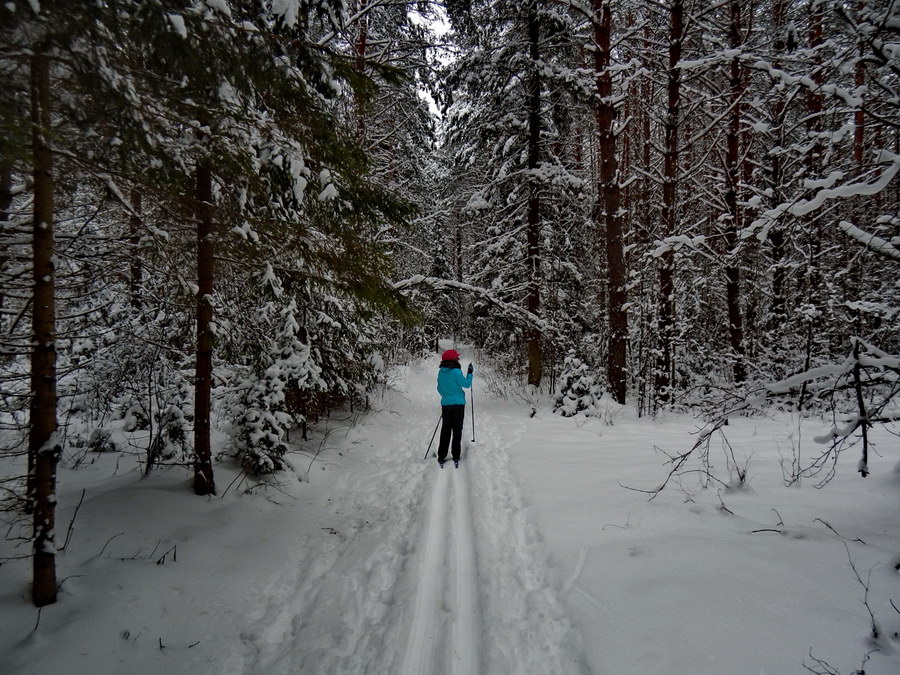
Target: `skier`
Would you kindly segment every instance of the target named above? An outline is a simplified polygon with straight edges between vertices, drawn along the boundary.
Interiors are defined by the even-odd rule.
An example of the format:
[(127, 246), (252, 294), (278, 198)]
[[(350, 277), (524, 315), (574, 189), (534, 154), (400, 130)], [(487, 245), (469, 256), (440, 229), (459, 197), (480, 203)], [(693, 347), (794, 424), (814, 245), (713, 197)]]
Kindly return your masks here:
[(473, 378), (473, 364), (469, 364), (466, 377), (462, 375), (458, 352), (452, 349), (445, 351), (442, 355), (442, 361), (439, 367), (437, 379), (437, 390), (441, 396), (442, 416), (442, 424), (437, 457), (439, 465), (443, 468), (452, 434), (452, 458), (456, 467), (458, 467), (461, 453), (461, 440), (464, 418), (466, 401), (463, 389), (471, 387)]

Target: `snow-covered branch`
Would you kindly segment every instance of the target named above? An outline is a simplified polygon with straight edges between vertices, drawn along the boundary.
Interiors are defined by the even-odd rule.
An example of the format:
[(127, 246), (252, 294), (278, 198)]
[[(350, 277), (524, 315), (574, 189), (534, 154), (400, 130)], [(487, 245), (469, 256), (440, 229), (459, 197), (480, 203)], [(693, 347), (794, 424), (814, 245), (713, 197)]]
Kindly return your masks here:
[[(764, 212), (746, 228), (741, 233), (741, 238), (745, 239), (755, 235), (762, 241), (766, 238), (770, 227), (785, 214), (799, 217), (807, 215), (819, 209), (829, 201), (861, 196), (869, 196), (877, 194), (889, 186), (897, 177), (900, 172), (900, 155), (882, 149), (878, 156), (878, 162), (887, 165), (882, 174), (874, 181), (862, 181), (831, 187), (830, 184), (818, 190), (812, 197), (795, 199), (781, 204)], [(840, 228), (850, 234), (845, 227)]]
[(446, 290), (470, 294), (495, 306), (504, 314), (522, 325), (535, 328), (544, 333), (558, 333), (558, 329), (551, 324), (527, 311), (523, 308), (496, 298), (489, 290), (478, 286), (432, 276), (416, 275), (394, 283), (393, 288), (401, 292), (406, 292), (422, 288), (426, 288), (438, 291)]
[(845, 221), (838, 222), (838, 228), (853, 239), (860, 243), (871, 250), (881, 255), (900, 261), (900, 249), (890, 242), (875, 235), (862, 230), (852, 223)]

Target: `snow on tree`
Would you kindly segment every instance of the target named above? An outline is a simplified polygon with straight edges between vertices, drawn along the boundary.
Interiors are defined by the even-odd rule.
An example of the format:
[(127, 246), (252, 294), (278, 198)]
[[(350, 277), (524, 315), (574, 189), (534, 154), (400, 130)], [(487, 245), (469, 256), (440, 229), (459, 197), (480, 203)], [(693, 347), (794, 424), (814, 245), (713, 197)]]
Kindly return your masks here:
[[(558, 267), (555, 255), (566, 249), (557, 243), (585, 212), (576, 199), (585, 182), (573, 172), (577, 147), (567, 136), (571, 122), (564, 112), (579, 91), (584, 91), (584, 78), (573, 74), (563, 56), (578, 50), (572, 39), (573, 26), (566, 12), (545, 2), (513, 3), (502, 1), (448, 5), (449, 15), (459, 30), (460, 57), (451, 65), (448, 77), (447, 143), (454, 161), (453, 182), (466, 190), (458, 201), (465, 234), (455, 234), (467, 263), (466, 282), (489, 289), (506, 302), (518, 302), (536, 317), (544, 317), (550, 266)], [(520, 329), (500, 323), (494, 326), (482, 307), (474, 307), (479, 328), (491, 349), (512, 364), (523, 366), (528, 384), (539, 385), (545, 367), (547, 344), (535, 329)]]
[(556, 396), (553, 411), (565, 417), (570, 417), (583, 413), (588, 416), (592, 416), (596, 404), (602, 394), (587, 364), (577, 357), (574, 352), (570, 352), (565, 358), (560, 377), (560, 385), (559, 392)]

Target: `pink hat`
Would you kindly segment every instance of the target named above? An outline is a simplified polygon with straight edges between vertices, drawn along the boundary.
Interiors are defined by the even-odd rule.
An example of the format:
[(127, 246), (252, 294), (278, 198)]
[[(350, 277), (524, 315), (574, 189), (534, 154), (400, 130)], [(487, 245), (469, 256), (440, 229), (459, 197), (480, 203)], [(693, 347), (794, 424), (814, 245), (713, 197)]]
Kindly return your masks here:
[(451, 349), (446, 351), (442, 354), (442, 360), (459, 360), (460, 354), (455, 350)]

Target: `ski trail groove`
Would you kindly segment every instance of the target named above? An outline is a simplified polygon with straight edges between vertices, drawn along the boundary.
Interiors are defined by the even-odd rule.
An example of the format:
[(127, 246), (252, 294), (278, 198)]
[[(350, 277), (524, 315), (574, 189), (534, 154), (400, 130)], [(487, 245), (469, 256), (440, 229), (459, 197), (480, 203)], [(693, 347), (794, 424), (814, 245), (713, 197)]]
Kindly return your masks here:
[(478, 606), (476, 565), (474, 539), (472, 527), (466, 464), (463, 464), (463, 469), (454, 471), (454, 501), (453, 522), (456, 576), (456, 610), (453, 622), (451, 672), (455, 675), (478, 675), (480, 662), (478, 637), (480, 633), (480, 624)]
[(420, 578), (401, 675), (418, 675), (435, 672), (442, 626), (441, 615), (441, 596), (443, 589), (446, 535), (445, 514), (448, 497), (449, 469), (440, 470), (430, 504), (424, 549), (420, 572)]
[(580, 664), (580, 637), (573, 630), (560, 597), (562, 591), (580, 591), (575, 577), (562, 584), (554, 578), (541, 538), (511, 471), (511, 456), (525, 428), (514, 415), (493, 415), (482, 407), (479, 443), (465, 450), (460, 468), (437, 469), (433, 457), (422, 464), (421, 447), (434, 430), (431, 410), (433, 379), (431, 372), (413, 369), (408, 373), (410, 386), (397, 401), (399, 412), (417, 423), (402, 429), (377, 417), (353, 434), (363, 440), (370, 435), (378, 439), (357, 461), (355, 470), (342, 476), (329, 494), (334, 505), (323, 512), (323, 525), (336, 524), (328, 537), (309, 535), (293, 553), (293, 560), (264, 587), (233, 656), (228, 672), (258, 672), (270, 675), (474, 675), (502, 673), (521, 675), (583, 675), (588, 670)]

